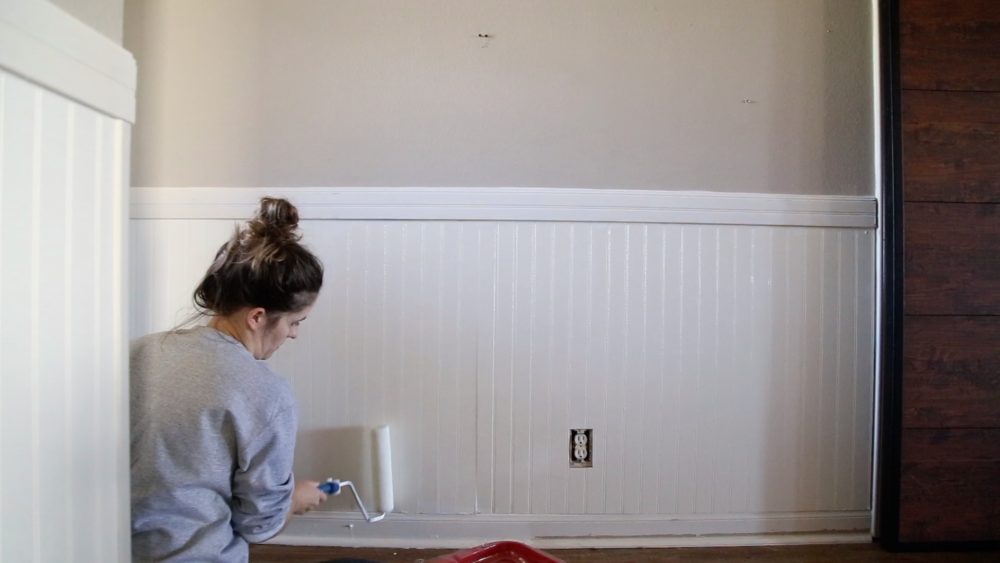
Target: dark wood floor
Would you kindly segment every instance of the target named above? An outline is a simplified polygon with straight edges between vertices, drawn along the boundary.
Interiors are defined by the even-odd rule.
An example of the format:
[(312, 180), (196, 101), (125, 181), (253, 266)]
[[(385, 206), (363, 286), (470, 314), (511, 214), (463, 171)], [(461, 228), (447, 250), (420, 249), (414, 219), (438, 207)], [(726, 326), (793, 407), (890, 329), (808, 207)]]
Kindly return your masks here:
[[(1000, 551), (982, 552), (890, 553), (873, 544), (851, 545), (702, 548), (636, 549), (591, 549), (545, 550), (551, 555), (570, 563), (598, 562), (607, 563), (678, 562), (693, 563), (725, 562), (776, 563), (879, 563), (890, 562), (915, 563), (1000, 563)], [(251, 547), (251, 563), (285, 563), (304, 562), (317, 563), (337, 559), (359, 559), (383, 563), (402, 562), (418, 562), (458, 550), (440, 549), (427, 550), (371, 548), (301, 547), (261, 545)]]

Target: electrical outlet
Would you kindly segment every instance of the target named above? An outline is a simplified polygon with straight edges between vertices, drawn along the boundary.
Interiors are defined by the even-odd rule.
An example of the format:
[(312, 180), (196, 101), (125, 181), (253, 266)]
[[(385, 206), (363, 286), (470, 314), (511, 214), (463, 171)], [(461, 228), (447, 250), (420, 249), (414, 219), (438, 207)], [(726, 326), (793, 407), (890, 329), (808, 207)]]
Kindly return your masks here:
[(570, 467), (575, 468), (589, 468), (593, 466), (593, 433), (592, 429), (570, 429), (569, 453)]

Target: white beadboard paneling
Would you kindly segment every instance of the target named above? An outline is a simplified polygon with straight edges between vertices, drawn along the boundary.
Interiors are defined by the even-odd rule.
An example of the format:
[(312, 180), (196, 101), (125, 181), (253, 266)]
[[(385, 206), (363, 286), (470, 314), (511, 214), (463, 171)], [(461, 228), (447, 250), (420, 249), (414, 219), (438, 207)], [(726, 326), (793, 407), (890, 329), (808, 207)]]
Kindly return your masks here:
[(0, 561), (129, 560), (128, 428), (124, 242), (128, 125), (0, 70), (0, 272), (0, 486)]
[[(192, 302), (192, 295), (196, 284), (212, 261), (219, 247), (233, 233), (234, 221), (194, 221), (183, 223), (158, 224), (142, 221), (131, 221), (129, 236), (130, 285), (136, 288), (148, 288), (152, 291), (132, 290), (130, 298), (130, 334), (139, 335), (182, 325), (195, 314)], [(171, 280), (186, 280), (186, 283), (175, 283)]]
[[(30, 242), (23, 234), (31, 232), (31, 210), (33, 196), (32, 159), (35, 143), (25, 143), (22, 139), (34, 139), (34, 102), (32, 89), (25, 83), (5, 73), (0, 76), (3, 89), (1, 170), (2, 228), (0, 256), (4, 265), (0, 273), (0, 345), (4, 346), (0, 360), (0, 396), (3, 400), (0, 410), (0, 477), (0, 519), (4, 560), (30, 561), (36, 559), (40, 546), (32, 533), (38, 507), (33, 498), (35, 465), (33, 435), (31, 431), (32, 405), (37, 398), (37, 389), (31, 382), (36, 379), (31, 359), (25, 352), (31, 349), (30, 332), (23, 328), (31, 317)], [(18, 377), (7, 377), (10, 373), (23, 374)], [(16, 191), (7, 186), (20, 186)], [(10, 538), (23, 538), (16, 543)]]
[[(41, 217), (65, 217), (63, 193), (68, 162), (66, 137), (69, 107), (54, 97), (46, 96), (36, 105), (36, 122), (40, 125), (34, 148), (38, 188), (34, 193), (31, 241), (33, 255), (45, 247), (48, 259), (61, 266), (65, 263), (62, 232), (55, 229), (42, 229)], [(62, 311), (69, 305), (63, 299), (62, 280), (41, 277), (42, 261), (36, 260), (32, 269), (32, 303), (37, 318), (62, 319)], [(31, 360), (37, 363), (39, 372), (50, 374), (50, 384), (60, 390), (66, 385), (65, 370), (66, 357), (56, 354), (41, 355), (39, 348), (41, 332), (40, 323), (35, 323), (32, 332), (33, 347)], [(40, 470), (39, 481), (44, 484), (59, 476), (67, 461), (64, 448), (40, 449), (37, 460)], [(41, 486), (36, 492), (40, 508), (39, 518), (48, 522), (61, 520), (64, 515), (56, 511), (61, 496), (57, 490)], [(62, 432), (62, 420), (57, 416), (43, 416), (40, 408), (34, 415), (31, 423), (40, 435), (55, 436)], [(63, 537), (43, 544), (40, 555), (42, 559), (48, 559), (68, 551)], [(52, 410), (64, 412), (66, 406), (61, 393), (52, 398)], [(44, 174), (40, 168), (41, 163), (40, 146), (47, 147), (45, 157), (55, 164), (46, 167)], [(37, 119), (40, 115), (44, 115), (44, 120)]]
[[(562, 522), (561, 533), (587, 535), (591, 525), (573, 518), (622, 517), (618, 535), (674, 534), (679, 528), (646, 522), (683, 522), (692, 533), (756, 533), (764, 515), (784, 514), (765, 531), (850, 530), (867, 527), (871, 449), (875, 238), (872, 229), (851, 227), (746, 225), (648, 222), (353, 220), (308, 219), (318, 211), (292, 197), (302, 210), (305, 241), (326, 264), (326, 285), (298, 340), (281, 348), (273, 363), (291, 378), (302, 408), (297, 472), (315, 477), (336, 476), (357, 482), (365, 499), (374, 499), (367, 429), (386, 422), (392, 426), (397, 515), (453, 516), (471, 524), (487, 514), (517, 522)], [(211, 214), (190, 206), (188, 219), (158, 219), (145, 212), (132, 222), (133, 303), (155, 302), (132, 308), (133, 335), (172, 327), (214, 251), (231, 232), (233, 219), (204, 219)], [(573, 470), (568, 463), (569, 428), (594, 429), (594, 468)], [(313, 523), (325, 531), (353, 508), (348, 499), (335, 499)]]
[(500, 224), (494, 224), (478, 229), (477, 237), (478, 249), (476, 262), (478, 275), (475, 290), (477, 301), (476, 313), (478, 321), (475, 330), (477, 344), (475, 413), (476, 427), (476, 469), (475, 473), (476, 491), (475, 513), (494, 513), (496, 509), (495, 489), (493, 485), (496, 475), (495, 467), (497, 434), (494, 428), (496, 417), (494, 405), (496, 390), (495, 368), (497, 360), (495, 324), (498, 312), (499, 289), (495, 281), (499, 260), (498, 247)]

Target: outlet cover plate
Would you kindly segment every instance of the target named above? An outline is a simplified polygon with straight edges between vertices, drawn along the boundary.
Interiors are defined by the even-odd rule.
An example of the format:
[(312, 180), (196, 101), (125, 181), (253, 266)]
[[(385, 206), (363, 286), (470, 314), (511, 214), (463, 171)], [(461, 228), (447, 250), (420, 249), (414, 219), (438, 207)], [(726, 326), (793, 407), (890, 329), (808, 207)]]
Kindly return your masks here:
[(569, 464), (571, 468), (591, 468), (593, 465), (593, 454), (594, 450), (593, 433), (593, 429), (583, 428), (577, 429), (570, 429), (569, 452)]

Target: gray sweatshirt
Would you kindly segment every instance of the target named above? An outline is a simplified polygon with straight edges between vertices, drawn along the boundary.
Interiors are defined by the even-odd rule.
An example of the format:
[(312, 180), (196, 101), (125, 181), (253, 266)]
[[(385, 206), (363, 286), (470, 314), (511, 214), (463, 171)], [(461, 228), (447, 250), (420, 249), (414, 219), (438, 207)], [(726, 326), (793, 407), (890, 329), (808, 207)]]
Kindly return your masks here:
[(289, 384), (256, 359), (240, 342), (207, 326), (194, 329), (149, 335), (133, 341), (130, 352), (132, 545), (134, 561), (248, 561), (248, 544), (268, 540), (281, 529), (290, 506), (293, 484), (292, 465), (298, 414)]

